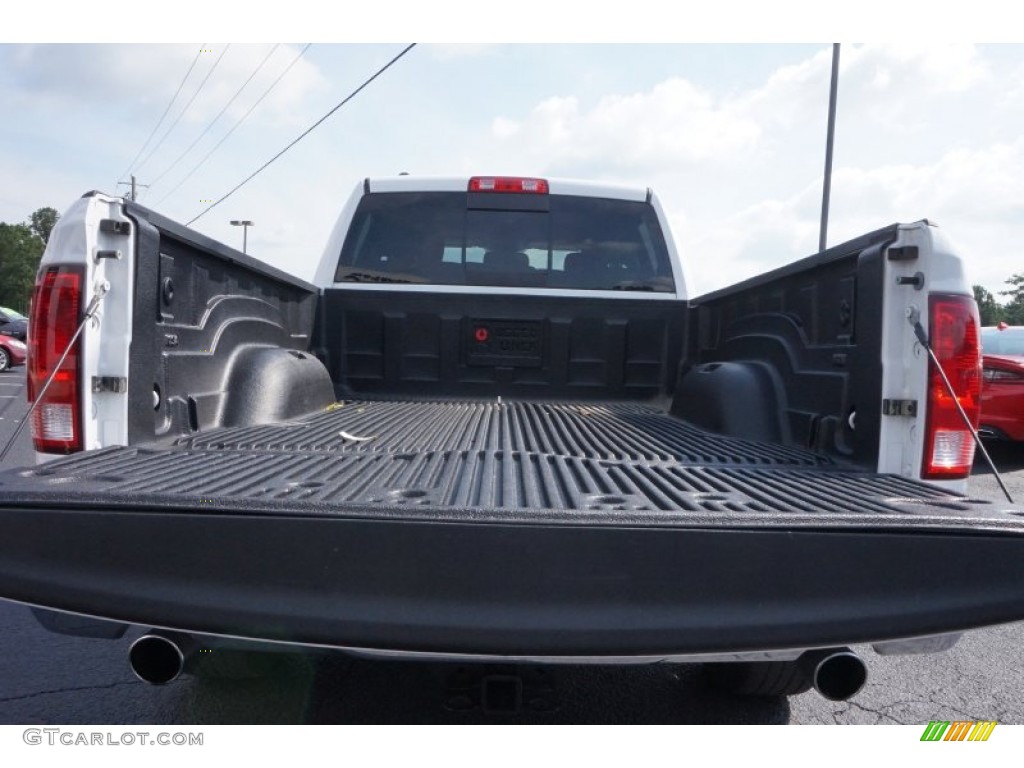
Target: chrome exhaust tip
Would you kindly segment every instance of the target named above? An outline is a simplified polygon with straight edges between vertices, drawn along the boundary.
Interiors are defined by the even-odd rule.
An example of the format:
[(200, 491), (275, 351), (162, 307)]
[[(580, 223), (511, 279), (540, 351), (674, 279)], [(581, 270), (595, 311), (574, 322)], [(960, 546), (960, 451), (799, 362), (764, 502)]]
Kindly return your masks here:
[(189, 635), (150, 631), (133, 642), (129, 650), (129, 662), (133, 672), (140, 680), (152, 685), (164, 685), (176, 679), (185, 671), (195, 649), (195, 643)]
[(867, 679), (867, 669), (862, 659), (849, 648), (834, 648), (807, 652), (799, 658), (798, 663), (813, 686), (824, 698), (833, 701), (845, 701), (861, 690)]

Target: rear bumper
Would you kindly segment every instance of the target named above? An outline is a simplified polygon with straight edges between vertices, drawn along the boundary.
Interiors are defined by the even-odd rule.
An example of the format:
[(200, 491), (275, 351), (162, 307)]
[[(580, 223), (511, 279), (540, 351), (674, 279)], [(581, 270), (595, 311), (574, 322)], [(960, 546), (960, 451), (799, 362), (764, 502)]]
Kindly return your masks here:
[(646, 523), (612, 526), (262, 515), (234, 511), (174, 512), (140, 508), (46, 508), (0, 507), (0, 597), (135, 624), (290, 643), (417, 653), (523, 657), (660, 657), (829, 646), (947, 633), (1024, 618), (1024, 535), (1014, 530), (914, 530), (657, 527)]

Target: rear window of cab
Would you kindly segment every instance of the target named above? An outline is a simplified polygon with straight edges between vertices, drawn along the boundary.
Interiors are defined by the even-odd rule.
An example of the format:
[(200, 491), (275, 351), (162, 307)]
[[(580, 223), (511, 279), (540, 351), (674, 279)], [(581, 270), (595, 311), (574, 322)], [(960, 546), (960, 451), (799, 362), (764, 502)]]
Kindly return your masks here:
[(675, 291), (665, 240), (652, 205), (643, 202), (561, 195), (486, 194), (450, 192), (390, 192), (364, 195), (348, 230), (335, 275), (335, 282), (405, 283), (662, 292)]

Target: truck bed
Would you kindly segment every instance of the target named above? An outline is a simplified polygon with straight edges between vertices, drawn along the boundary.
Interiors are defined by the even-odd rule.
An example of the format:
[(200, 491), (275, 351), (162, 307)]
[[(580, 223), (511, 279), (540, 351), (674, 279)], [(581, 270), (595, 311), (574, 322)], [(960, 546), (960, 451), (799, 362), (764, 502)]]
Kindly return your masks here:
[(683, 658), (922, 637), (1017, 619), (1024, 611), (1024, 525), (1021, 510), (957, 497), (925, 484), (845, 467), (814, 452), (712, 435), (646, 405), (518, 402), (423, 402), (346, 401), (309, 418), (260, 427), (213, 430), (163, 446), (110, 448), (0, 475), (0, 577), (5, 597), (80, 613), (201, 633), (361, 649), (544, 659), (615, 658)]
[[(975, 525), (1023, 526), (1024, 520), (989, 503), (955, 497), (927, 485), (892, 476), (858, 471), (813, 451), (711, 434), (647, 405), (616, 403), (354, 401), (341, 402), (309, 418), (262, 426), (218, 429), (179, 439), (166, 447), (115, 448), (64, 459), (4, 478), (7, 493), (17, 493), (21, 478), (30, 496), (66, 495), (73, 481), (74, 495), (115, 504), (120, 500), (144, 498), (154, 503), (244, 507), (247, 511), (439, 518), (618, 523), (777, 525), (784, 519), (792, 525)], [(40, 482), (53, 490), (39, 493)]]
[(195, 632), (315, 645), (421, 653), (548, 659), (667, 658), (837, 645), (927, 636), (1015, 620), (1024, 614), (1024, 522), (1019, 509), (959, 498), (919, 482), (842, 467), (812, 452), (710, 435), (650, 407), (630, 404), (349, 401), (306, 419), (264, 427), (215, 430), (162, 447), (110, 448), (0, 475), (0, 576), (4, 597), (90, 615)]
[[(399, 284), (317, 287), (273, 274), (248, 258), (129, 202), (124, 211), (135, 228), (130, 360), (92, 380), (99, 414), (83, 453), (0, 475), (0, 596), (54, 609), (194, 633), (388, 652), (548, 660), (653, 659), (818, 648), (946, 634), (1024, 618), (1024, 510), (952, 495), (932, 486), (876, 472), (883, 431), (883, 283), (899, 227), (892, 226), (696, 302), (643, 294), (599, 298), (542, 293), (419, 290)], [(480, 349), (479, 336), (526, 341)], [(85, 331), (84, 349), (112, 320), (109, 302), (102, 327)], [(102, 423), (123, 424), (123, 432), (108, 441)]]

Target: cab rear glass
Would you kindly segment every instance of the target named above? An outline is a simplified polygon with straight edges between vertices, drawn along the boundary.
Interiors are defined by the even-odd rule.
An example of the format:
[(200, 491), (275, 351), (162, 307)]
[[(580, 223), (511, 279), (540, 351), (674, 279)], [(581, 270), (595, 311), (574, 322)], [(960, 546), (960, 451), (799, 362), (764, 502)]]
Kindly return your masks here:
[(663, 292), (675, 291), (665, 240), (652, 205), (642, 202), (559, 195), (544, 196), (509, 194), (488, 196), (455, 192), (370, 193), (362, 198), (343, 246), (335, 276), (335, 282), (399, 283)]

